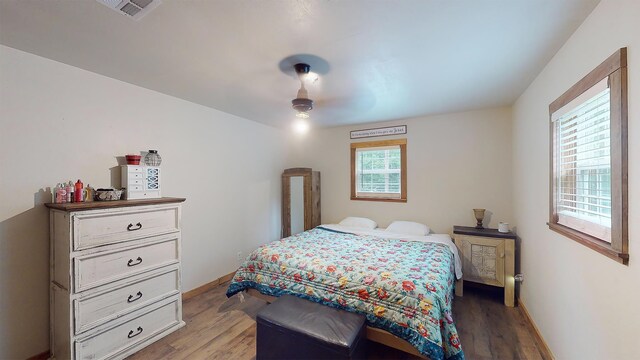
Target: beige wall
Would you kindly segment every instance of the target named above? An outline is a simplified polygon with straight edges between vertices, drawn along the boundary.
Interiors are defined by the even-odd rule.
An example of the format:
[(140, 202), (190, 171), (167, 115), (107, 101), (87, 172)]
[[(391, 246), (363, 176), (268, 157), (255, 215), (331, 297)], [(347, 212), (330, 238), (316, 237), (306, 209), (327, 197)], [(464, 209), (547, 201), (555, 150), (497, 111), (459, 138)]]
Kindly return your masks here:
[[(385, 227), (393, 220), (409, 220), (423, 222), (439, 233), (450, 233), (452, 225), (475, 225), (472, 208), (485, 208), (491, 213), (489, 226), (496, 227), (498, 221), (512, 222), (511, 175), (511, 113), (509, 108), (501, 108), (394, 121), (348, 127), (338, 127), (320, 130), (312, 129), (306, 136), (294, 139), (293, 152), (298, 156), (289, 162), (290, 167), (310, 167), (321, 172), (321, 191), (322, 223), (337, 222), (347, 216), (360, 216), (369, 217)], [(408, 203), (398, 203), (359, 201), (350, 201), (350, 130), (396, 125), (407, 124)], [(391, 139), (395, 137), (376, 137), (357, 141)]]
[[(640, 234), (637, 205), (640, 199), (640, 127), (636, 123), (640, 115), (636, 88), (640, 88), (640, 37), (640, 3), (633, 0), (603, 0), (512, 108), (484, 110), (379, 123), (375, 126), (408, 124), (408, 200), (406, 204), (353, 201), (349, 200), (349, 131), (367, 126), (339, 127), (313, 131), (289, 142), (288, 134), (247, 120), (12, 49), (0, 45), (0, 358), (24, 358), (48, 349), (48, 217), (41, 203), (47, 199), (40, 189), (77, 178), (96, 186), (110, 185), (109, 169), (117, 164), (114, 156), (156, 147), (164, 158), (164, 195), (188, 197), (183, 216), (184, 290), (188, 290), (235, 269), (237, 251), (246, 253), (259, 244), (277, 238), (280, 231), (280, 172), (285, 167), (308, 166), (322, 173), (322, 222), (336, 222), (349, 215), (370, 217), (384, 227), (397, 218), (425, 222), (437, 232), (449, 232), (453, 224), (473, 225), (473, 207), (485, 207), (492, 213), (490, 226), (495, 227), (499, 220), (516, 225), (520, 237), (521, 271), (526, 275), (519, 294), (558, 359), (628, 359), (638, 357), (637, 336), (640, 332), (640, 267), (634, 259), (640, 258), (640, 246), (634, 245)], [(625, 267), (575, 242), (549, 231), (545, 224), (548, 214), (548, 104), (622, 45), (629, 47), (629, 139), (630, 265)]]
[(183, 289), (188, 290), (233, 271), (237, 265), (236, 255), (239, 250), (245, 255), (260, 244), (278, 238), (280, 233), (280, 178), (285, 156), (285, 133), (267, 126), (6, 47), (0, 45), (0, 359), (23, 358), (48, 350), (48, 212), (41, 204), (47, 199), (42, 188), (54, 186), (57, 182), (81, 179), (95, 187), (110, 186), (110, 168), (117, 165), (115, 157), (145, 149), (158, 149), (163, 158), (163, 195), (187, 197), (183, 210)]
[[(640, 2), (633, 0), (603, 0), (539, 75), (514, 106), (513, 142), (514, 146), (514, 203), (519, 235), (521, 239), (522, 271), (525, 275), (520, 295), (551, 348), (557, 359), (640, 359), (638, 340), (640, 332), (640, 262), (640, 209), (640, 68)], [(628, 46), (629, 75), (629, 214), (630, 266), (624, 266), (548, 229), (545, 223), (548, 217), (548, 105), (566, 90), (619, 48)]]

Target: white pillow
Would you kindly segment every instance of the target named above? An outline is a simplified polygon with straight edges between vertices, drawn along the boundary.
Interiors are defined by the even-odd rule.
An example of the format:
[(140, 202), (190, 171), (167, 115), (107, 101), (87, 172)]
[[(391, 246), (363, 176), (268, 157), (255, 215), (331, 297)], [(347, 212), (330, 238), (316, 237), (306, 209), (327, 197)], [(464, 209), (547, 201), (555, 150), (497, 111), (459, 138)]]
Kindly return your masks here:
[(347, 217), (340, 222), (339, 225), (351, 227), (354, 227), (368, 229), (373, 229), (377, 228), (377, 223), (371, 219), (359, 217)]
[(405, 221), (393, 221), (386, 229), (385, 231), (398, 234), (411, 235), (424, 236), (430, 233), (430, 229), (427, 225), (415, 222)]

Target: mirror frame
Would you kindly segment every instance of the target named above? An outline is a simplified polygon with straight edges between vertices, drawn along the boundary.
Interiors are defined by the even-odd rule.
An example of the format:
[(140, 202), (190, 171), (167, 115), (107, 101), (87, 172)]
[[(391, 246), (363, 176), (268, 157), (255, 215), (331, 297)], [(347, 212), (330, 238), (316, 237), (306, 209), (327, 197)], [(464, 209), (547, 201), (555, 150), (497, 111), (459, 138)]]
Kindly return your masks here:
[(304, 219), (304, 231), (313, 228), (313, 216), (312, 211), (310, 211), (312, 204), (312, 168), (291, 168), (289, 169), (285, 169), (282, 175), (282, 236), (283, 238), (291, 236), (291, 207), (290, 202), (291, 196), (290, 181), (291, 177), (298, 176), (303, 176)]

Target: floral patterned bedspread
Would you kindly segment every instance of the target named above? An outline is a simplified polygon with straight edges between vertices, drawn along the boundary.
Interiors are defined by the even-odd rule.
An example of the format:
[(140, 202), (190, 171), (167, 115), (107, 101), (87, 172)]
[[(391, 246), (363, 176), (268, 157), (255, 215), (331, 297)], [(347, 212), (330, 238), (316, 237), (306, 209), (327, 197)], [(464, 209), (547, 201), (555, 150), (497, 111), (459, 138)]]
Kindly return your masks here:
[(445, 244), (400, 240), (344, 233), (318, 227), (311, 230), (261, 246), (251, 253), (236, 273), (227, 291), (228, 298), (248, 288), (253, 288), (266, 295), (277, 296), (291, 294), (326, 305), (366, 315), (368, 325), (385, 330), (409, 342), (422, 354), (432, 359), (464, 359), (459, 340), (452, 316), (452, 307), (454, 279), (454, 259), (450, 249)]

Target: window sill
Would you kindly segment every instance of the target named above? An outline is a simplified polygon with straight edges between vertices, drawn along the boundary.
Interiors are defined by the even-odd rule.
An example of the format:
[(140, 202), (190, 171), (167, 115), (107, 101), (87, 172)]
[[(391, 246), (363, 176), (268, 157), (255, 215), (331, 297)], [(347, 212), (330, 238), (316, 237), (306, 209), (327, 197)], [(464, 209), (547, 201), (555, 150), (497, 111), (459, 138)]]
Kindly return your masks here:
[(394, 198), (387, 198), (367, 197), (357, 197), (351, 196), (351, 200), (372, 201), (387, 202), (393, 202), (406, 203), (408, 199)]
[(610, 244), (596, 238), (559, 224), (547, 223), (549, 229), (560, 234), (565, 236), (602, 254), (624, 265), (628, 265), (629, 255), (621, 252), (619, 252), (612, 248)]

